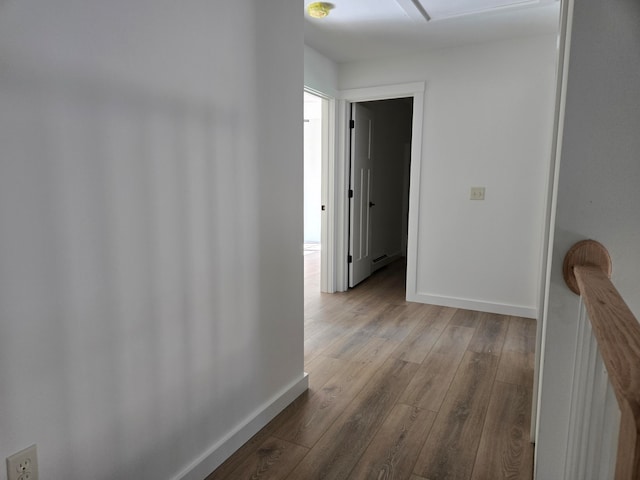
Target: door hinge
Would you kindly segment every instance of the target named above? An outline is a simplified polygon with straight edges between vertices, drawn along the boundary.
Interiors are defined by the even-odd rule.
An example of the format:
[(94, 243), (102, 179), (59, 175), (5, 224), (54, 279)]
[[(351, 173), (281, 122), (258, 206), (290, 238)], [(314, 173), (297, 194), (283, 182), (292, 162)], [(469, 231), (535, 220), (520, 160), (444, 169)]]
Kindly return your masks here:
[(348, 194), (348, 198), (353, 198), (354, 194), (354, 191), (351, 189), (349, 189)]
[(348, 263), (352, 263), (353, 261), (352, 255), (348, 255)]
[(355, 128), (355, 120), (351, 119), (353, 120), (350, 120), (350, 127), (351, 129)]

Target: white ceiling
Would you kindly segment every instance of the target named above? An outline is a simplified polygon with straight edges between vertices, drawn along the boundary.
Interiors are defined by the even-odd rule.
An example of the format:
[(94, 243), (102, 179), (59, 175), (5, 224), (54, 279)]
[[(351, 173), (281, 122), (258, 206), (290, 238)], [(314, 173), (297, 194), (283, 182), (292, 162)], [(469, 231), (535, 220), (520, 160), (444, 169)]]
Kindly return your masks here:
[[(305, 43), (338, 63), (389, 56), (418, 53), (425, 50), (556, 32), (558, 27), (559, 0), (433, 0), (353, 0), (331, 0), (335, 7), (327, 18), (321, 19), (310, 18), (305, 11)], [(419, 4), (431, 17), (430, 21), (426, 20), (415, 3)], [(458, 8), (472, 10), (467, 14), (459, 14)], [(481, 5), (488, 2), (494, 4), (498, 8), (485, 7)], [(313, 0), (304, 0), (305, 7)], [(454, 8), (450, 13), (446, 8)]]

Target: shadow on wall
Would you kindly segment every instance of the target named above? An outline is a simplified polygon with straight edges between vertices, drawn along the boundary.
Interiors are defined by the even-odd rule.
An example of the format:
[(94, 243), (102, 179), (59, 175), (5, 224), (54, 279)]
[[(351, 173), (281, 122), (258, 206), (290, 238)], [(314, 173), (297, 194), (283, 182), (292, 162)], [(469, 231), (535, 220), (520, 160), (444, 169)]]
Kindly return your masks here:
[[(212, 410), (235, 412), (243, 387), (243, 376), (228, 366), (240, 361), (257, 346), (248, 344), (243, 333), (259, 315), (255, 301), (236, 302), (237, 292), (246, 289), (257, 254), (255, 222), (238, 222), (238, 214), (250, 220), (256, 199), (241, 139), (245, 137), (234, 112), (221, 112), (205, 102), (169, 98), (120, 84), (61, 78), (12, 77), (5, 70), (0, 77), (0, 140), (3, 152), (0, 162), (0, 223), (4, 228), (0, 259), (0, 370), (4, 385), (0, 402), (10, 415), (2, 415), (3, 448), (8, 450), (27, 437), (41, 443), (41, 461), (64, 465), (69, 478), (129, 478), (138, 473), (144, 478), (161, 478), (192, 459), (203, 445), (211, 445), (211, 432), (230, 431), (234, 426), (234, 416), (211, 415)], [(27, 412), (45, 427), (40, 431), (20, 420)], [(229, 209), (228, 198), (237, 198), (237, 184), (246, 185), (242, 200)], [(67, 440), (54, 443), (45, 432)], [(26, 350), (37, 353), (26, 359), (21, 353)]]

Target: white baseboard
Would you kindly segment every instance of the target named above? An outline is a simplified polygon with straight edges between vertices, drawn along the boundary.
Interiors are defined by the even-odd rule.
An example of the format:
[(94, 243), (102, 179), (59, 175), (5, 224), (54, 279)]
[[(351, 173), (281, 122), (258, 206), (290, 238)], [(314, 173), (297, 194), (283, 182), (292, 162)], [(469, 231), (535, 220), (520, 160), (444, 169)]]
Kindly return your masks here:
[(516, 316), (537, 319), (538, 313), (537, 308), (506, 304), (496, 303), (442, 296), (419, 293), (411, 293), (407, 292), (407, 300), (415, 302), (457, 308), (499, 314)]
[(215, 444), (172, 480), (201, 480), (206, 477), (277, 415), (294, 400), (308, 389), (308, 374), (304, 373), (303, 377), (288, 386), (247, 417), (248, 419)]

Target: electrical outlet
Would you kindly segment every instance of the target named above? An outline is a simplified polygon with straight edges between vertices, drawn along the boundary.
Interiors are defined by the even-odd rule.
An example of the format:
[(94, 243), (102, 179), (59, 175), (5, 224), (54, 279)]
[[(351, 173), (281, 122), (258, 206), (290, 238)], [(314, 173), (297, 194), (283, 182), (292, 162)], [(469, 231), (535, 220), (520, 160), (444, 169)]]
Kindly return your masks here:
[(484, 200), (485, 196), (485, 187), (471, 187), (470, 192), (470, 199), (473, 200)]
[(36, 445), (35, 444), (6, 458), (7, 472), (7, 480), (38, 480), (38, 471)]

